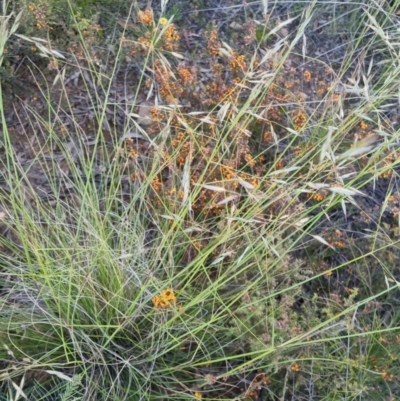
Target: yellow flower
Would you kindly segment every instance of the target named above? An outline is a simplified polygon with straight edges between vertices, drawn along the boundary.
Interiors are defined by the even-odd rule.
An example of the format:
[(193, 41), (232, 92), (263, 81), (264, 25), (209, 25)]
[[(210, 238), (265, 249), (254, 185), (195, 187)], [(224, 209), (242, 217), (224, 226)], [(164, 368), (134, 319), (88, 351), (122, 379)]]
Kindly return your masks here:
[(196, 393), (194, 394), (197, 399), (201, 399), (202, 398), (202, 394), (201, 393), (197, 391), (198, 392), (194, 392)]
[(164, 18), (160, 18), (159, 23), (160, 25), (165, 26), (168, 22), (168, 20), (167, 19), (163, 17)]

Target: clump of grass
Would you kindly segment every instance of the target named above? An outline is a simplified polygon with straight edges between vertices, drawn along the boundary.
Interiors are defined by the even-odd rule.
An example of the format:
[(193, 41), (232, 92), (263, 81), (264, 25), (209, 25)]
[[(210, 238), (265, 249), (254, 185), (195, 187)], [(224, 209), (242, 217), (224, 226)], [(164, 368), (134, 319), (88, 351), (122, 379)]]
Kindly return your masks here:
[[(224, 42), (216, 25), (210, 25), (200, 52), (210, 68), (200, 68), (187, 54), (180, 27), (164, 17), (156, 22), (150, 9), (136, 12), (137, 27), (129, 32), (127, 21), (110, 71), (99, 68), (92, 56), (93, 44), (82, 31), (72, 60), (92, 115), (88, 122), (78, 114), (64, 69), (72, 68), (61, 58), (52, 57), (54, 87), (40, 81), (46, 113), (41, 115), (33, 108), (25, 107), (30, 123), (24, 129), (26, 159), (15, 151), (17, 144), (7, 123), (7, 105), (1, 104), (4, 139), (3, 180), (1, 200), (2, 258), (1, 376), (11, 394), (42, 386), (50, 389), (55, 380), (75, 384), (63, 389), (65, 398), (76, 391), (83, 399), (200, 398), (206, 399), (309, 398), (314, 394), (332, 398), (396, 394), (397, 332), (398, 315), (394, 311), (398, 283), (395, 269), (397, 242), (394, 232), (384, 231), (379, 209), (373, 230), (356, 233), (339, 225), (354, 212), (357, 224), (361, 224), (356, 205), (369, 181), (395, 177), (397, 158), (390, 145), (396, 142), (397, 130), (380, 116), (380, 108), (396, 94), (398, 71), (380, 67), (378, 75), (369, 74), (373, 93), (357, 88), (357, 74), (345, 85), (343, 76), (313, 58), (296, 66), (300, 38), (304, 35), (313, 15), (313, 4), (304, 11), (293, 37), (279, 37), (292, 20), (275, 23), (267, 17), (248, 25), (248, 35), (235, 48)], [(130, 81), (129, 102), (117, 103), (111, 84), (123, 59), (140, 61), (140, 73)], [(396, 213), (396, 197), (388, 192), (384, 202), (389, 213)], [(267, 26), (265, 42), (257, 39), (256, 23)], [(6, 18), (2, 26), (3, 47), (15, 28), (8, 30)], [(307, 87), (316, 87), (315, 103), (307, 102)], [(253, 44), (252, 52), (242, 52), (245, 45)], [(118, 118), (118, 109), (123, 109), (123, 123)], [(89, 124), (95, 139), (86, 134)], [(356, 94), (357, 103), (347, 97)]]

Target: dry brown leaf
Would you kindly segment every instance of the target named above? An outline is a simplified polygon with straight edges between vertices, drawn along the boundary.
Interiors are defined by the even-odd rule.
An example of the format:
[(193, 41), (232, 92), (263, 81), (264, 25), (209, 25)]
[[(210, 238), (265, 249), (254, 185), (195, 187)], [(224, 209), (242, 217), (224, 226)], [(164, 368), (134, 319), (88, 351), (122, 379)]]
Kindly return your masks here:
[(147, 126), (152, 124), (153, 122), (152, 118), (150, 116), (151, 111), (154, 106), (154, 103), (150, 102), (144, 102), (139, 106), (138, 119), (138, 124), (143, 126)]
[(229, 26), (233, 29), (239, 30), (242, 29), (242, 25), (241, 25), (238, 23), (234, 21), (235, 22), (232, 22)]

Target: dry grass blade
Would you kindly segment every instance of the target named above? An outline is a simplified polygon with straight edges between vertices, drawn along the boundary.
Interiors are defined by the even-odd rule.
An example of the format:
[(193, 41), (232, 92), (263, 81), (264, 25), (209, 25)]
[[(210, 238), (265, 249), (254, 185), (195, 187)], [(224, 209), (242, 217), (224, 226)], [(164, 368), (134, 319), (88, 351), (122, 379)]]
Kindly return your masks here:
[(70, 377), (66, 375), (61, 372), (56, 371), (52, 370), (45, 370), (45, 372), (51, 375), (57, 376), (57, 377), (61, 378), (61, 379), (69, 382), (73, 382), (73, 379)]
[(321, 148), (320, 158), (320, 162), (321, 164), (323, 160), (332, 153), (331, 145), (332, 141), (332, 135), (334, 131), (337, 128), (333, 127), (328, 127), (328, 130), (327, 137), (323, 144)]
[(352, 188), (334, 187), (327, 187), (327, 188), (329, 191), (343, 195), (350, 196), (358, 195), (359, 196), (366, 196), (364, 193), (356, 189)]
[(11, 401), (16, 401), (20, 399), (20, 397), (23, 397), (24, 399), (28, 399), (28, 398), (24, 392), (23, 389), (24, 384), (25, 380), (25, 376), (22, 377), (20, 385), (18, 385), (13, 381), (11, 381), (12, 385), (16, 391), (15, 398)]
[(333, 248), (325, 239), (318, 235), (311, 235), (312, 237), (321, 243), (333, 249)]
[(240, 196), (236, 195), (232, 195), (230, 196), (225, 198), (217, 203), (217, 205), (221, 205), (220, 206), (228, 203), (238, 198)]
[(245, 188), (245, 189), (250, 190), (254, 190), (255, 188), (252, 184), (246, 181), (239, 177), (237, 177), (239, 184)]
[(336, 156), (336, 160), (346, 159), (349, 158), (362, 155), (370, 151), (375, 148), (377, 143), (381, 138), (379, 135), (374, 134), (366, 137), (356, 143), (353, 148), (352, 148), (340, 155)]
[(219, 192), (226, 192), (227, 190), (226, 188), (218, 186), (205, 184), (202, 184), (201, 187), (212, 191)]
[(42, 51), (42, 56), (44, 57), (53, 56), (57, 58), (64, 59), (65, 61), (65, 56), (63, 55), (58, 51), (44, 46), (46, 43), (49, 47), (51, 43), (43, 39), (34, 37), (30, 38), (24, 35), (18, 34), (14, 35), (28, 42), (33, 43), (36, 47)]

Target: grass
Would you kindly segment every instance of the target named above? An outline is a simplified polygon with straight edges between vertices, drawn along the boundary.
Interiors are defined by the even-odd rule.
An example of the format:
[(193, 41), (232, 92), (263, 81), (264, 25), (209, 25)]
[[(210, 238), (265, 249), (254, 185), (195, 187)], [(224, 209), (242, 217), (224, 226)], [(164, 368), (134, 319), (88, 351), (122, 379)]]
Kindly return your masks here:
[[(395, 108), (399, 78), (395, 4), (390, 10), (372, 1), (361, 8), (315, 1), (297, 5), (285, 21), (274, 4), (266, 17), (249, 7), (224, 32), (216, 23), (207, 25), (200, 37), (191, 36), (183, 20), (156, 20), (154, 14), (134, 6), (111, 40), (104, 38), (97, 22), (70, 12), (73, 27), (60, 27), (40, 13), (41, 3), (32, 2), (19, 17), (4, 6), (0, 29), (1, 55), (29, 46), (38, 56), (29, 73), (37, 87), (34, 96), (16, 98), (17, 124), (10, 124), (11, 103), (7, 90), (2, 87), (0, 107), (2, 123), (1, 238), (1, 391), (5, 399), (120, 400), (192, 399), (317, 400), (394, 400), (399, 394), (399, 312), (397, 151), (398, 131)], [(345, 43), (340, 58), (331, 64), (306, 49), (309, 32), (321, 26), (327, 39), (340, 33)], [(51, 37), (56, 29), (65, 29), (65, 36)], [(7, 69), (12, 63), (12, 57), (1, 59)], [(204, 18), (191, 13), (187, 22)], [(134, 74), (124, 67), (134, 62)]]

